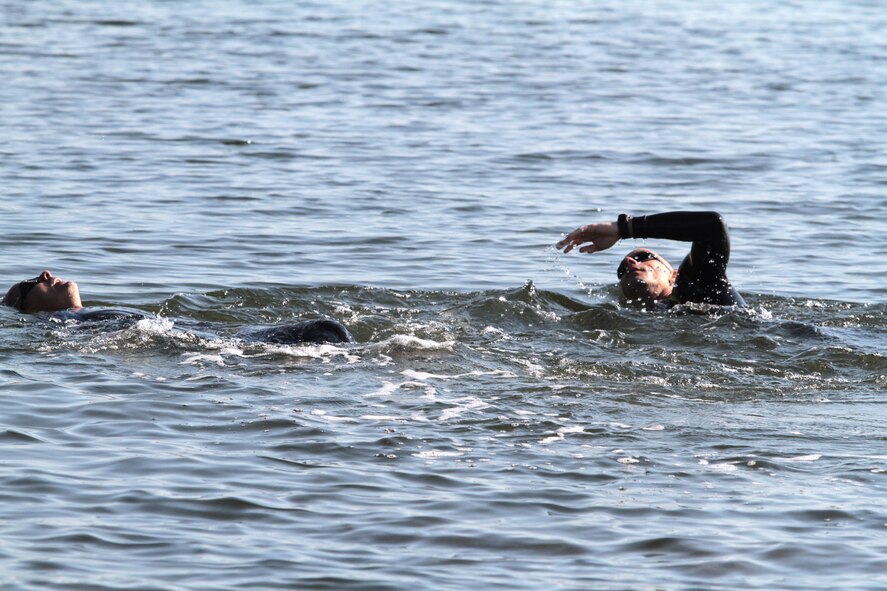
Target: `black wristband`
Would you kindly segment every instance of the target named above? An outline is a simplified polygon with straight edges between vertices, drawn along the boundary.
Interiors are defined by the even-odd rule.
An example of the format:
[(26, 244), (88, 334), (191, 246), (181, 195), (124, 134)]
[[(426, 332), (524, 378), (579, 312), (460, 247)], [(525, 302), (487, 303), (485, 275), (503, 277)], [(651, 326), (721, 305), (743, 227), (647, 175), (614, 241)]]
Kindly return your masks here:
[(620, 214), (618, 217), (617, 222), (619, 233), (621, 238), (633, 238), (630, 227), (631, 227), (630, 220), (631, 218), (625, 214)]

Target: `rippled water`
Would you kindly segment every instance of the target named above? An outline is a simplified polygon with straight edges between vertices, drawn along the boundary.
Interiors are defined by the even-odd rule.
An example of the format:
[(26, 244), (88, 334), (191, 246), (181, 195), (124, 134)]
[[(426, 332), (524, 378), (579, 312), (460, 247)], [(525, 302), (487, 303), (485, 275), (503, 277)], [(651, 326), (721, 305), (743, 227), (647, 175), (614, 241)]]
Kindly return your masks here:
[[(78, 281), (88, 305), (135, 307), (158, 315), (137, 323), (66, 324), (0, 309), (0, 589), (633, 589), (887, 589), (887, 445), (886, 158), (887, 13), (871, 2), (770, 3), (462, 2), (157, 2), (0, 2), (0, 91), (3, 275), (8, 284), (46, 268)], [(732, 227), (731, 278), (751, 306), (744, 311), (647, 313), (620, 306), (613, 271), (627, 244), (591, 257), (555, 253), (551, 243), (580, 223), (672, 209), (717, 209)], [(359, 342), (345, 346), (283, 346), (242, 342), (240, 330), (322, 315), (347, 323)], [(687, 245), (648, 242), (679, 260)]]

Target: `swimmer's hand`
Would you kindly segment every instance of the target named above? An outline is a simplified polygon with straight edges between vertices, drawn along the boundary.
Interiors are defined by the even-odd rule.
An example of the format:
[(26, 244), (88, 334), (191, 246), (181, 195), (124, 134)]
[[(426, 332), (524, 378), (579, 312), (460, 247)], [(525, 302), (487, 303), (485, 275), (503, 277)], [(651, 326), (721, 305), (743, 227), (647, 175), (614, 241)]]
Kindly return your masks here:
[(556, 244), (556, 248), (563, 249), (564, 253), (568, 253), (578, 246), (588, 243), (587, 245), (579, 248), (579, 252), (584, 253), (592, 253), (602, 251), (611, 247), (620, 240), (620, 235), (617, 223), (600, 223), (582, 226), (571, 232), (566, 237)]

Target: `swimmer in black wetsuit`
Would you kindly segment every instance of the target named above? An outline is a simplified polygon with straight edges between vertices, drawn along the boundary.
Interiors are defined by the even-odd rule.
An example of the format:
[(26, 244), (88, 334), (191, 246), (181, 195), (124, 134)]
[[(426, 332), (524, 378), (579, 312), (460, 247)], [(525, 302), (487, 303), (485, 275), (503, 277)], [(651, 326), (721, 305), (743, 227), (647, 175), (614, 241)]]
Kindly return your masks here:
[(692, 242), (691, 250), (676, 271), (662, 256), (649, 249), (637, 248), (628, 253), (620, 264), (617, 273), (623, 293), (628, 300), (645, 308), (651, 308), (692, 302), (726, 306), (745, 306), (745, 302), (728, 280), (726, 272), (730, 251), (728, 232), (722, 217), (717, 212), (670, 212), (637, 217), (620, 215), (617, 222), (591, 224), (575, 229), (556, 245), (566, 253), (581, 245), (578, 251), (590, 254), (608, 249), (622, 238), (658, 238)]
[[(52, 275), (51, 271), (45, 270), (37, 277), (17, 283), (10, 288), (3, 299), (3, 304), (24, 312), (54, 312), (53, 317), (63, 320), (91, 321), (108, 320), (138, 320), (151, 317), (151, 315), (138, 310), (126, 309), (89, 309), (83, 307), (78, 286), (74, 281), (66, 281)], [(242, 335), (248, 340), (284, 344), (309, 343), (344, 343), (353, 342), (353, 338), (347, 329), (335, 320), (319, 319), (292, 324), (285, 324), (246, 332)]]

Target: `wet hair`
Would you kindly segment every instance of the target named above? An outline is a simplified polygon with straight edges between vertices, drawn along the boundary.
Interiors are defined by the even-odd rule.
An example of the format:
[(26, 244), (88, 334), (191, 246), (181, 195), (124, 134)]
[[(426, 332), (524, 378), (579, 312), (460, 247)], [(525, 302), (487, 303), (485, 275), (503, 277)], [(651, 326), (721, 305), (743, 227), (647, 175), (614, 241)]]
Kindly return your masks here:
[(17, 301), (19, 292), (18, 285), (19, 284), (15, 284), (8, 290), (3, 300), (3, 305), (11, 307), (15, 307), (14, 304)]
[(22, 281), (12, 286), (7, 292), (3, 300), (3, 304), (14, 308), (20, 311), (23, 309), (24, 301), (32, 289), (39, 283), (40, 276), (34, 278)]

